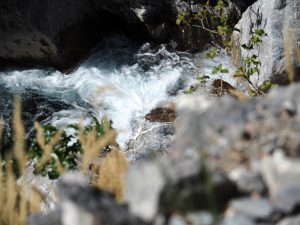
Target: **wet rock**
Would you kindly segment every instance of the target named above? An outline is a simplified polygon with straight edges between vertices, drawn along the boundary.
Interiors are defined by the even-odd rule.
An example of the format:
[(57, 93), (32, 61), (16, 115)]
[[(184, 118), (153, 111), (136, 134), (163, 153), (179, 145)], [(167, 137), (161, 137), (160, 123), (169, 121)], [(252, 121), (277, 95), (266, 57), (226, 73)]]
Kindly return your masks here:
[[(112, 32), (117, 33), (123, 32), (133, 38), (139, 40), (151, 40), (157, 42), (168, 42), (172, 41), (174, 45), (181, 49), (188, 49), (197, 50), (202, 49), (210, 42), (211, 38), (210, 32), (188, 25), (180, 27), (176, 24), (176, 18), (182, 11), (187, 10), (195, 12), (200, 7), (199, 3), (170, 0), (153, 1), (139, 0), (130, 0), (126, 1), (112, 0), (94, 0), (90, 1), (80, 0), (75, 0), (71, 2), (67, 0), (54, 0), (48, 3), (42, 2), (36, 0), (28, 1), (5, 0), (1, 1), (0, 26), (1, 45), (0, 46), (0, 65), (6, 68), (8, 64), (21, 64), (21, 66), (34, 66), (38, 65), (54, 67), (54, 68), (68, 72), (75, 67), (77, 63), (83, 60), (91, 50), (102, 39)], [(237, 1), (230, 2), (226, 5), (226, 9), (229, 13), (232, 26), (238, 21), (241, 11), (250, 3), (241, 3)]]
[(120, 1), (116, 0), (110, 1), (102, 1), (94, 0), (90, 1), (80, 0), (75, 0), (71, 2), (67, 0), (54, 0), (47, 3), (36, 0), (29, 1), (3, 0), (0, 5), (1, 10), (0, 17), (0, 36), (2, 37), (0, 41), (0, 55), (1, 61), (13, 62), (23, 65), (41, 65), (48, 66), (65, 71), (74, 68), (78, 62), (82, 61), (91, 50), (96, 46), (98, 42), (112, 32), (118, 33), (123, 32), (132, 37), (137, 39), (144, 40), (155, 39), (159, 41), (171, 40), (169, 30), (176, 30), (176, 25), (174, 21), (172, 26), (168, 26), (176, 19), (177, 12), (175, 6), (175, 2), (166, 0), (160, 1)]
[(274, 209), (270, 202), (266, 199), (260, 198), (243, 198), (241, 199), (233, 200), (230, 205), (230, 206), (237, 214), (241, 214), (246, 216), (254, 221), (260, 220), (261, 221), (268, 221), (272, 217), (274, 213)]
[(167, 108), (157, 108), (155, 109), (154, 109), (149, 113), (145, 116), (146, 119), (152, 122), (174, 122), (176, 118), (176, 113), (173, 109)]
[(0, 57), (13, 62), (24, 64), (35, 64), (51, 66), (64, 70), (69, 68), (79, 61), (83, 55), (87, 54), (103, 34), (106, 29), (103, 23), (103, 31), (94, 28), (101, 25), (101, 21), (97, 17), (95, 8), (93, 5), (82, 0), (74, 0), (71, 4), (67, 1), (52, 1), (48, 3), (36, 1), (11, 1), (1, 1), (0, 26), (1, 45), (0, 50)]
[[(129, 161), (139, 161), (154, 158), (169, 150), (172, 145), (174, 137), (175, 130), (174, 129), (174, 125), (170, 123), (157, 123), (159, 122), (151, 123), (147, 121), (145, 123), (139, 126), (134, 130), (132, 135), (128, 143), (127, 142), (127, 147), (126, 154)], [(147, 148), (144, 147), (147, 146)]]
[[(263, 0), (259, 0), (247, 9), (236, 27), (242, 31), (233, 33), (233, 61), (236, 66), (240, 66), (242, 62), (243, 57), (251, 56), (253, 54), (257, 55), (262, 64), (261, 67), (260, 75), (254, 75), (250, 78), (255, 85), (260, 85), (266, 80), (271, 79), (274, 83), (284, 84), (288, 82), (288, 77), (286, 71), (286, 63), (291, 64), (290, 69), (294, 70), (300, 64), (297, 65), (296, 55), (297, 47), (299, 51), (299, 46), (297, 46), (300, 36), (299, 15), (300, 5), (298, 1), (290, 0), (286, 1), (280, 0), (272, 0), (267, 2)], [(242, 44), (247, 44), (250, 39), (252, 32), (258, 29), (262, 29), (269, 35), (263, 38), (262, 43), (259, 43), (253, 50), (249, 51), (242, 48)], [(291, 62), (285, 62), (285, 50), (289, 51), (290, 59)]]
[(295, 216), (287, 218), (286, 218), (280, 221), (277, 225), (296, 225), (300, 224), (300, 216), (298, 215), (299, 216)]

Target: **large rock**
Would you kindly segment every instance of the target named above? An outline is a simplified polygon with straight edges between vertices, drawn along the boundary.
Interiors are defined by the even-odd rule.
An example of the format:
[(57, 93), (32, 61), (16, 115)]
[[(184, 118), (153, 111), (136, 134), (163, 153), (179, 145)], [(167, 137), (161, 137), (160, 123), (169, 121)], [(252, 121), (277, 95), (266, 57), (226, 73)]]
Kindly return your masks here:
[(63, 179), (58, 184), (57, 192), (59, 193), (60, 199), (57, 209), (47, 214), (38, 213), (30, 215), (28, 223), (30, 225), (48, 225), (51, 218), (53, 222), (52, 225), (83, 225), (81, 224), (90, 225), (122, 225), (145, 225), (150, 224), (130, 214), (128, 207), (124, 204), (118, 204), (112, 194), (87, 185), (85, 177), (77, 173), (70, 173), (65, 175)]
[[(286, 65), (291, 64), (288, 69), (290, 73), (299, 66), (299, 62), (297, 62), (296, 57), (297, 48), (299, 51), (300, 29), (300, 18), (299, 14), (300, 8), (300, 2), (296, 0), (289, 0), (285, 1), (281, 0), (271, 0), (269, 1), (259, 0), (247, 9), (236, 27), (242, 32), (234, 32), (233, 37), (233, 62), (236, 66), (240, 66), (242, 63), (242, 58), (256, 54), (261, 62), (261, 68), (260, 75), (254, 75), (251, 79), (255, 85), (260, 85), (266, 80), (271, 79), (274, 83), (284, 84), (288, 82), (288, 76), (286, 72)], [(263, 42), (255, 46), (253, 50), (249, 51), (242, 48), (242, 44), (247, 44), (251, 37), (251, 33), (257, 29), (262, 29), (269, 35), (263, 38)], [(285, 50), (288, 61), (285, 60)]]
[[(285, 153), (291, 156), (299, 156), (299, 150), (300, 142), (297, 137), (300, 133), (299, 113), (300, 105), (299, 97), (300, 93), (299, 85), (294, 85), (287, 88), (280, 88), (272, 92), (267, 96), (257, 101), (241, 102), (228, 97), (213, 101), (207, 98), (201, 96), (195, 97), (187, 97), (178, 102), (178, 120), (176, 124), (178, 152), (183, 152), (177, 155), (185, 155), (185, 151), (197, 151), (202, 150), (204, 154), (208, 155), (216, 162), (214, 166), (226, 168), (228, 171), (238, 166), (242, 163), (247, 163), (251, 159), (256, 159), (260, 158), (262, 154), (271, 154), (278, 148), (283, 149)], [(196, 160), (194, 165), (197, 166)]]
[(0, 51), (0, 57), (12, 61), (24, 64), (37, 64), (51, 66), (61, 69), (66, 69), (72, 66), (82, 58), (99, 39), (109, 27), (104, 24), (109, 21), (107, 16), (99, 16), (92, 3), (84, 0), (76, 0), (71, 2), (58, 0), (50, 1), (36, 1), (38, 0), (28, 1), (7, 0), (0, 3), (1, 12), (0, 15), (0, 34), (1, 38)]
[(138, 39), (146, 39), (151, 37), (155, 26), (168, 21), (175, 21), (176, 14), (175, 5), (170, 1), (116, 1), (97, 1), (77, 0), (71, 1), (65, 0), (41, 1), (36, 0), (30, 1), (5, 0), (0, 2), (0, 64), (6, 65), (7, 61), (12, 62), (22, 63), (23, 65), (34, 64), (50, 66), (63, 70), (71, 68), (87, 54), (107, 33), (112, 31), (117, 32), (122, 31)]
[[(5, 0), (0, 2), (0, 67), (5, 68), (9, 65), (20, 64), (27, 66), (41, 65), (53, 67), (62, 70), (67, 70), (74, 67), (79, 61), (83, 59), (98, 42), (110, 32), (124, 32), (131, 37), (141, 41), (146, 40), (151, 40), (159, 42), (168, 42), (172, 40), (177, 43), (177, 46), (182, 49), (192, 49), (196, 50), (203, 49), (206, 44), (210, 42), (210, 34), (206, 31), (189, 25), (182, 27), (176, 26), (176, 19), (179, 13), (183, 10), (194, 10), (200, 7), (199, 3), (193, 3), (189, 4), (185, 2), (172, 0), (159, 0), (154, 1), (140, 0), (76, 0), (72, 1), (64, 0), (41, 1), (35, 0), (26, 0), (22, 1), (12, 0)], [(237, 11), (238, 7), (245, 7), (244, 3), (239, 6), (230, 3), (228, 9), (235, 18), (233, 24), (239, 19), (239, 13), (232, 13)], [(188, 5), (194, 5), (191, 9)], [(181, 6), (183, 5), (188, 6), (188, 8)]]

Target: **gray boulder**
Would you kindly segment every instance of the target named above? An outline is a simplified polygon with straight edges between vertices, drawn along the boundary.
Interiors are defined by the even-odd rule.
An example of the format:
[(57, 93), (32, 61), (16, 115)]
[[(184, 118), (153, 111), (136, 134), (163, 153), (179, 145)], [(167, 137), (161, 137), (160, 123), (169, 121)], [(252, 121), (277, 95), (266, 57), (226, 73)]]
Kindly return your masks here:
[[(242, 18), (236, 26), (242, 32), (234, 32), (233, 37), (233, 49), (232, 53), (233, 63), (237, 66), (241, 66), (243, 57), (251, 56), (253, 54), (257, 55), (262, 64), (260, 74), (258, 75), (254, 75), (251, 79), (254, 84), (258, 86), (266, 80), (271, 79), (274, 83), (284, 84), (288, 82), (288, 77), (286, 72), (286, 68), (285, 51), (288, 53), (291, 63), (291, 67), (296, 67), (296, 52), (299, 47), (300, 30), (299, 15), (300, 5), (299, 1), (291, 0), (284, 1), (280, 0), (271, 0), (269, 1), (259, 0), (247, 9)], [(257, 29), (262, 29), (269, 35), (263, 38), (263, 42), (255, 46), (253, 50), (246, 50), (242, 48), (242, 44), (247, 44), (251, 37), (251, 33)]]
[(219, 167), (221, 166), (227, 170), (232, 170), (229, 168), (237, 168), (242, 163), (249, 162), (249, 159), (258, 159), (262, 153), (267, 154), (271, 154), (278, 148), (284, 149), (287, 154), (296, 156), (299, 155), (299, 149), (300, 143), (299, 139), (300, 131), (299, 115), (300, 103), (299, 99), (300, 93), (299, 85), (293, 85), (286, 88), (278, 88), (262, 99), (243, 102), (227, 97), (213, 101), (207, 98), (201, 96), (187, 97), (180, 100), (178, 104), (178, 120), (176, 124), (177, 140), (177, 150), (184, 155), (186, 150), (202, 153), (208, 155), (212, 160), (211, 164)]

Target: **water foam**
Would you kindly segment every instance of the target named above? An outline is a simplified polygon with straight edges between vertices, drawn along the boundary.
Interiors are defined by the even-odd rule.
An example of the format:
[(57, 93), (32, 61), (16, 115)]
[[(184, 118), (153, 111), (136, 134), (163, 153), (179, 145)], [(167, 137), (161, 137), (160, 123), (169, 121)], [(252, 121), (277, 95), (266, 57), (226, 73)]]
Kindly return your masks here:
[(194, 66), (191, 57), (187, 54), (170, 51), (169, 52), (163, 44), (152, 51), (149, 44), (145, 44), (139, 49), (127, 40), (117, 39), (117, 44), (115, 39), (111, 39), (108, 43), (86, 61), (80, 65), (78, 69), (71, 74), (65, 75), (57, 71), (36, 69), (23, 71), (14, 71), (1, 75), (0, 82), (2, 84), (12, 92), (16, 94), (21, 94), (25, 92), (36, 92), (48, 98), (65, 102), (67, 104), (72, 105), (72, 109), (64, 109), (53, 114), (51, 118), (51, 123), (61, 126), (70, 123), (74, 123), (82, 115), (87, 111), (91, 112), (99, 119), (106, 115), (113, 121), (113, 127), (119, 132), (118, 141), (123, 147), (125, 142), (130, 136), (132, 128), (142, 120), (146, 114), (160, 102), (169, 98), (168, 90), (183, 76), (188, 76), (193, 74)]

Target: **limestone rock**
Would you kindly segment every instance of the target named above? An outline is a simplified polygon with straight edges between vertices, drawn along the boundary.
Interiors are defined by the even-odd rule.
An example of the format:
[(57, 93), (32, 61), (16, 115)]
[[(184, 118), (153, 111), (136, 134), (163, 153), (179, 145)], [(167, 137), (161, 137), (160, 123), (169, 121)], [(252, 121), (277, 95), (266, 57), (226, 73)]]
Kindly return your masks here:
[[(300, 19), (299, 15), (300, 5), (299, 1), (295, 0), (289, 0), (285, 1), (281, 0), (271, 0), (269, 1), (259, 0), (249, 7), (243, 15), (236, 27), (242, 32), (235, 31), (233, 35), (233, 62), (237, 67), (241, 65), (243, 57), (251, 56), (253, 54), (257, 55), (262, 64), (261, 67), (260, 75), (254, 75), (251, 79), (256, 86), (261, 85), (264, 81), (269, 79), (276, 83), (283, 84), (288, 83), (288, 77), (286, 71), (285, 50), (289, 53), (291, 59), (290, 60), (292, 64), (291, 67), (296, 67), (298, 66), (295, 58), (297, 49), (299, 50), (300, 27), (299, 23)], [(251, 35), (256, 29), (262, 29), (269, 35), (263, 38), (262, 43), (259, 43), (253, 50), (249, 51), (242, 48), (242, 44), (247, 44), (250, 39)]]

